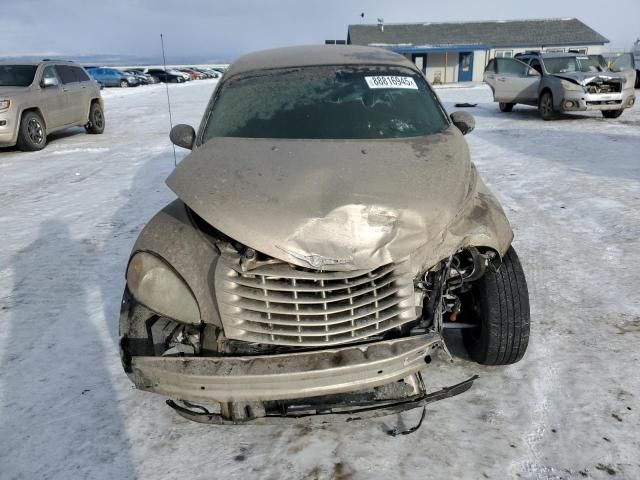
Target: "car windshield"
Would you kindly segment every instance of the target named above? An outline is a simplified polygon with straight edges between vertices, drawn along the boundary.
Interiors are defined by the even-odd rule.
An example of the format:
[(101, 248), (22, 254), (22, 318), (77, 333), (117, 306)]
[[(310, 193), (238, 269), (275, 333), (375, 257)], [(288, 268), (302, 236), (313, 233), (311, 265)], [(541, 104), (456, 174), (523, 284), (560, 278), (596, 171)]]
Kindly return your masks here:
[(419, 74), (409, 69), (384, 67), (309, 67), (262, 72), (226, 82), (219, 93), (204, 129), (203, 142), (216, 137), (315, 139), (358, 139), (399, 138), (428, 135), (442, 131), (448, 126), (448, 122), (433, 92)]
[(33, 65), (0, 65), (0, 86), (13, 86), (24, 87), (29, 86), (33, 82), (37, 67)]
[(607, 63), (609, 68), (613, 70), (628, 71), (634, 68), (633, 56), (629, 52), (624, 54), (616, 55), (603, 55)]
[(569, 56), (544, 58), (544, 64), (548, 73), (553, 74), (569, 73), (573, 72), (594, 73), (605, 71), (605, 68), (602, 64), (601, 57), (597, 55), (585, 56)]

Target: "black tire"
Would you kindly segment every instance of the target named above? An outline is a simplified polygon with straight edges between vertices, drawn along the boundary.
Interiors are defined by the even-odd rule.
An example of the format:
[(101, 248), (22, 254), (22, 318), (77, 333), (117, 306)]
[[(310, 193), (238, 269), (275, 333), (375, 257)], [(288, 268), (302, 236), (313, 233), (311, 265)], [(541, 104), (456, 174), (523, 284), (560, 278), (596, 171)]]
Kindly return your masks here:
[(625, 109), (620, 109), (618, 110), (602, 110), (601, 112), (603, 116), (604, 117), (608, 119), (613, 119), (617, 118), (621, 116), (624, 110)]
[(24, 112), (21, 118), (17, 141), (17, 148), (23, 151), (36, 151), (41, 150), (45, 147), (47, 142), (46, 133), (46, 128), (43, 119), (36, 111)]
[(553, 105), (553, 98), (551, 92), (545, 91), (540, 97), (538, 106), (538, 110), (542, 119), (546, 121), (553, 120), (555, 117), (555, 111)]
[(91, 104), (89, 115), (89, 120), (85, 127), (86, 132), (90, 134), (103, 134), (105, 127), (105, 123), (104, 112), (102, 107), (99, 102), (95, 101)]
[(511, 112), (513, 109), (515, 105), (515, 103), (509, 103), (499, 102), (499, 107), (500, 111), (505, 112)]
[(474, 283), (472, 291), (474, 319), (478, 324), (478, 328), (462, 330), (463, 340), (470, 357), (482, 365), (504, 365), (516, 363), (522, 358), (527, 348), (530, 330), (530, 315), (528, 291), (526, 281), (522, 267), (514, 249), (510, 247), (503, 259), (502, 266), (495, 272), (488, 270), (483, 277)]
[(124, 80), (121, 80), (120, 83), (120, 87), (122, 88), (126, 88), (130, 86), (128, 81)]

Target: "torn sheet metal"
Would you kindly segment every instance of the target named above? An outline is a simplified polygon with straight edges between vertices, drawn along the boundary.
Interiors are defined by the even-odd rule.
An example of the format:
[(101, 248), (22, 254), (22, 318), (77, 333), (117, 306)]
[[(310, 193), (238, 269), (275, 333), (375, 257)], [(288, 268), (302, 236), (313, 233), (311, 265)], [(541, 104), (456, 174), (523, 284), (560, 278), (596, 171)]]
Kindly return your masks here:
[(511, 242), (512, 232), (499, 204), (480, 180), (470, 159), (467, 145), (459, 131), (453, 125), (441, 133), (420, 138), (389, 140), (292, 140), (215, 138), (198, 148), (178, 165), (167, 181), (168, 186), (201, 217), (228, 236), (262, 253), (299, 266), (340, 271), (371, 269), (409, 257), (416, 271), (429, 267), (466, 245), (488, 246), (503, 254)]

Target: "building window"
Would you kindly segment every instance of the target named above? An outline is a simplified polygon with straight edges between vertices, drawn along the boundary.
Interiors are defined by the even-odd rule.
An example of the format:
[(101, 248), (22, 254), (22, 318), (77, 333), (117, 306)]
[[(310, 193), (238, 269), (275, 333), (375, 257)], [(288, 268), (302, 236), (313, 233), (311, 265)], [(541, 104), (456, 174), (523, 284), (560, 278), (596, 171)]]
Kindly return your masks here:
[(546, 50), (545, 48), (545, 53), (563, 53), (565, 52), (564, 48), (547, 48)]
[(587, 47), (580, 47), (578, 48), (570, 48), (566, 51), (569, 53), (574, 53), (584, 55), (586, 55), (588, 50)]
[(513, 50), (496, 50), (495, 54), (495, 58), (512, 58), (513, 56)]

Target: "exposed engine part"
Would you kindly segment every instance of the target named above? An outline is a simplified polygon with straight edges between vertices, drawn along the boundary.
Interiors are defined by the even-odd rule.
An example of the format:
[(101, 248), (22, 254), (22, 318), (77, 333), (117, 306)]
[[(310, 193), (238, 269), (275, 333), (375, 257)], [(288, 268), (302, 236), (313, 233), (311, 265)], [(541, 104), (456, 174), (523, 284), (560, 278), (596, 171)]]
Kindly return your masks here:
[(160, 316), (151, 327), (151, 335), (153, 340), (155, 356), (191, 356), (200, 354), (201, 348), (200, 329), (196, 326), (183, 324)]
[[(471, 284), (483, 276), (487, 268), (494, 270), (500, 267), (500, 258), (492, 249), (482, 253), (476, 248), (470, 247), (441, 262), (436, 267), (425, 273), (423, 278), (415, 286), (425, 292), (422, 321), (419, 326), (413, 329), (411, 333), (419, 333), (428, 329), (440, 331), (444, 328), (456, 328), (451, 325), (457, 321), (463, 307), (461, 296), (471, 289)], [(471, 328), (475, 325), (462, 322), (457, 328)]]
[(610, 80), (612, 81), (606, 81), (598, 79), (588, 83), (585, 87), (586, 91), (591, 94), (612, 93), (619, 93), (622, 89), (622, 83), (619, 81)]
[(200, 423), (224, 425), (254, 424), (271, 425), (277, 424), (284, 425), (293, 423), (302, 424), (323, 424), (340, 421), (349, 423), (353, 421), (400, 413), (404, 411), (425, 406), (426, 404), (455, 396), (467, 391), (479, 376), (475, 375), (460, 383), (442, 389), (432, 393), (423, 392), (419, 395), (403, 399), (387, 402), (373, 401), (351, 405), (343, 398), (339, 399), (341, 404), (325, 405), (321, 408), (316, 407), (310, 410), (281, 410), (267, 411), (265, 416), (235, 420), (226, 418), (221, 412), (217, 413), (203, 406), (182, 401), (183, 406), (172, 400), (167, 400), (167, 404), (183, 417)]

